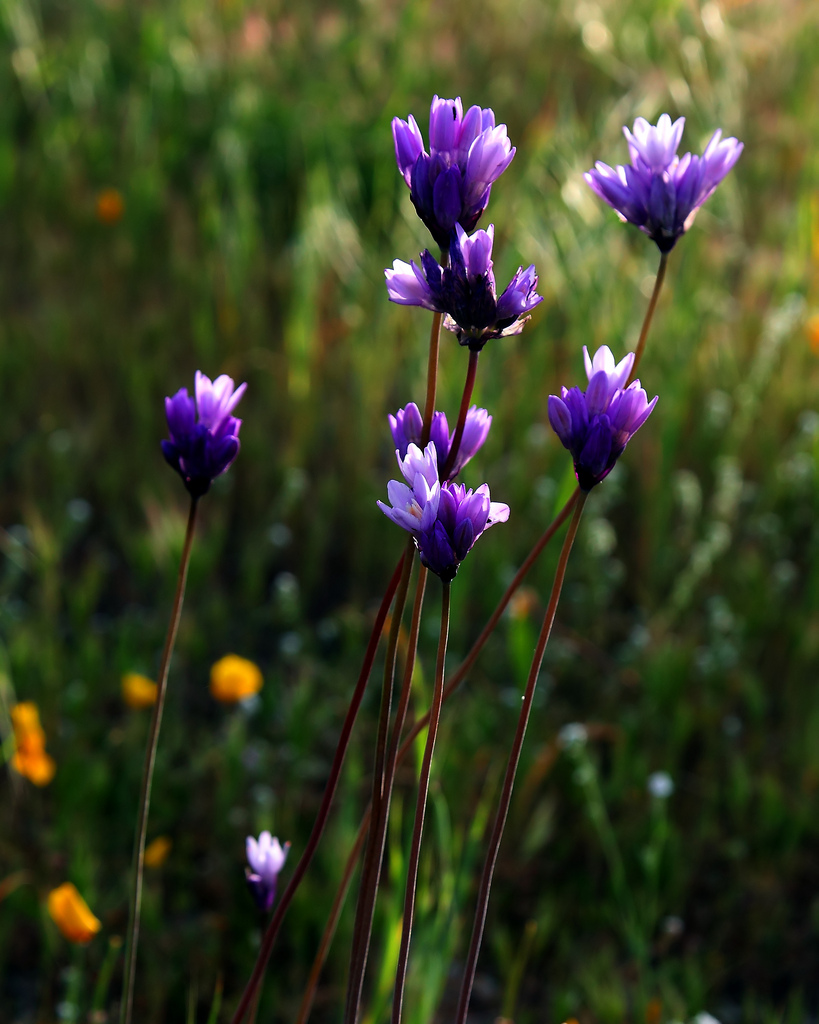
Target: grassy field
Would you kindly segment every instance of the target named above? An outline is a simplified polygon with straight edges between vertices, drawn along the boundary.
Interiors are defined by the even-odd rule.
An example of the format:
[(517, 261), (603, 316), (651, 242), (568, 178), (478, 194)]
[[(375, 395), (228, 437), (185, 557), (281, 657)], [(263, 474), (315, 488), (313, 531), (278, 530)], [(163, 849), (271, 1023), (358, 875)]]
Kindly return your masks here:
[[(640, 377), (659, 405), (610, 478), (591, 495), (549, 648), (501, 855), (470, 1021), (524, 1024), (671, 1024), (709, 1011), (723, 1024), (806, 1024), (819, 1014), (819, 145), (819, 9), (809, 0), (531, 0), (460, 2), (225, 0), (0, 0), (0, 464), (0, 729), (10, 758), (8, 711), (15, 702), (36, 701), (57, 773), (43, 788), (4, 768), (0, 801), (0, 1020), (23, 1024), (114, 1019), (121, 973), (108, 944), (125, 932), (133, 827), (149, 714), (124, 705), (119, 682), (126, 671), (155, 677), (185, 525), (186, 492), (161, 459), (165, 396), (192, 384), (195, 369), (248, 381), (240, 457), (203, 502), (160, 747), (149, 837), (170, 837), (169, 857), (147, 875), (137, 1005), (138, 1022), (206, 1021), (218, 984), (227, 1021), (254, 961), (263, 923), (244, 886), (244, 836), (269, 827), (298, 854), (310, 829), (376, 606), (405, 539), (374, 505), (395, 472), (386, 414), (424, 395), (429, 315), (387, 302), (382, 269), (430, 244), (395, 166), (389, 120), (413, 112), (424, 130), (432, 93), (493, 107), (518, 150), (482, 221), (496, 224), (496, 276), (505, 283), (519, 264), (536, 263), (544, 301), (521, 336), (488, 343), (474, 398), (494, 415), (491, 438), (466, 475), (512, 507), (512, 518), (478, 546), (455, 581), (450, 663), (457, 666), (513, 573), (574, 484), (567, 454), (547, 426), (547, 395), (582, 378), (581, 347), (633, 348), (657, 267), (656, 247), (600, 203), (581, 178), (595, 160), (626, 161), (621, 125), (666, 111), (687, 117), (683, 149), (699, 152), (716, 126), (746, 143), (740, 161), (674, 251)], [(558, 551), (549, 549), (444, 718), (435, 768), (406, 1008), (407, 1024), (451, 1017), (472, 916), (476, 872)], [(257, 1020), (293, 1021), (333, 894), (366, 802), (379, 686), (371, 685), (329, 830), (277, 945)], [(416, 774), (400, 773), (367, 991), (366, 1024), (388, 1020)], [(104, 926), (88, 947), (69, 947), (44, 910), (49, 890), (74, 881)], [(235, 709), (208, 694), (209, 666), (229, 651), (256, 661), (266, 680), (259, 698)], [(341, 1021), (353, 906), (346, 907), (311, 1020)], [(413, 711), (428, 706), (436, 647), (438, 588), (431, 585)], [(466, 354), (448, 336), (442, 349), (440, 406), (455, 418)], [(652, 796), (648, 779), (658, 771), (674, 780), (670, 797)], [(587, 743), (567, 743), (566, 724), (585, 723)]]

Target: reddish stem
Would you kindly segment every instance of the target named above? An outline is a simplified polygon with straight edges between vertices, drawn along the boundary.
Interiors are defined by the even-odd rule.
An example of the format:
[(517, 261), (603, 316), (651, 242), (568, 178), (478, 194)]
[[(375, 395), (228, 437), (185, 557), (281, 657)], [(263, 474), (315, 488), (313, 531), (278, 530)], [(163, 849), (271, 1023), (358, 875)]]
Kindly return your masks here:
[(405, 565), (406, 555), (402, 554), (385, 592), (373, 626), (360, 673), (343, 725), (320, 807), (310, 836), (304, 851), (284, 892), (265, 933), (253, 971), (230, 1024), (239, 1024), (243, 1020), (255, 992), (260, 983), (276, 937), (288, 908), (314, 855), (328, 818), (330, 808), (337, 786), (353, 726), (364, 695), (385, 621)]
[(446, 461), (440, 473), (441, 481), (448, 479), (455, 464), (463, 437), (466, 419), (474, 387), (479, 356), (479, 351), (470, 351), (467, 372), (456, 428)]
[(550, 597), (524, 692), (521, 711), (507, 766), (498, 807), (481, 879), (469, 951), (464, 974), (455, 1024), (465, 1024), (485, 923), (494, 871), (509, 809), (516, 773), (525, 736), (540, 668), (553, 624), (565, 576), (568, 560), (577, 532), (588, 492), (582, 492), (576, 504), (572, 520), (561, 550)]

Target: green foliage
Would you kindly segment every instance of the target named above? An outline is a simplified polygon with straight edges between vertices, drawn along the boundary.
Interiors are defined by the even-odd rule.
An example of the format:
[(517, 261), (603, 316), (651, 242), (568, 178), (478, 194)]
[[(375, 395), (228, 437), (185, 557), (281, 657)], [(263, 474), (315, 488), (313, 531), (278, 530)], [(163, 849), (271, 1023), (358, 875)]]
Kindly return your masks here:
[[(595, 159), (625, 160), (621, 124), (666, 110), (687, 116), (685, 148), (698, 149), (717, 125), (747, 143), (742, 159), (675, 250), (640, 376), (659, 406), (609, 479), (591, 496), (547, 655), (498, 869), (474, 1001), (476, 1020), (618, 1022), (690, 1018), (706, 1008), (724, 1021), (804, 1021), (817, 1008), (819, 744), (818, 319), (819, 202), (817, 12), (812, 3), (536, 2), (453, 4), (246, 0), (0, 1), (0, 378), (3, 382), (0, 604), (3, 738), (14, 701), (36, 700), (58, 774), (42, 791), (7, 770), (0, 810), (0, 1019), (64, 1020), (115, 1006), (122, 970), (108, 942), (126, 927), (128, 867), (148, 717), (122, 705), (120, 675), (156, 671), (184, 528), (185, 492), (160, 458), (164, 396), (191, 384), (195, 368), (247, 380), (241, 456), (203, 503), (160, 747), (149, 834), (174, 842), (167, 862), (147, 875), (136, 1006), (139, 1021), (227, 1019), (253, 963), (262, 925), (243, 886), (244, 836), (268, 827), (303, 850), (378, 599), (404, 541), (374, 506), (394, 472), (385, 414), (424, 395), (428, 317), (386, 301), (382, 269), (429, 244), (394, 165), (389, 119), (413, 111), (423, 126), (433, 92), (493, 106), (519, 151), (494, 191), (487, 220), (497, 224), (496, 273), (504, 283), (519, 263), (536, 262), (545, 299), (522, 335), (486, 346), (474, 398), (494, 414), (492, 437), (466, 475), (512, 506), (512, 522), (484, 538), (454, 582), (450, 665), (456, 666), (569, 485), (565, 453), (546, 425), (546, 396), (581, 377), (580, 347), (633, 348), (657, 264), (653, 246), (594, 199), (580, 177)], [(528, 601), (503, 623), (443, 719), (427, 829), (406, 1015), (419, 1024), (451, 1012), (469, 931), (483, 841), (557, 555), (555, 547), (530, 573)], [(278, 941), (258, 1020), (292, 1021), (366, 796), (378, 695), (371, 686), (330, 828)], [(397, 941), (414, 773), (401, 769), (368, 987), (374, 1024), (386, 1019), (390, 1002), (378, 975)], [(48, 890), (71, 878), (104, 924), (100, 936), (75, 958), (43, 911)], [(230, 650), (259, 662), (266, 680), (258, 703), (237, 709), (216, 705), (207, 691), (209, 665)], [(354, 900), (348, 901), (311, 1019), (340, 1019)], [(444, 338), (439, 405), (454, 416), (465, 372), (465, 352)], [(586, 786), (555, 737), (572, 720), (589, 725)], [(435, 588), (431, 585), (418, 685), (431, 676), (437, 632)], [(645, 781), (657, 769), (676, 781), (660, 827)]]

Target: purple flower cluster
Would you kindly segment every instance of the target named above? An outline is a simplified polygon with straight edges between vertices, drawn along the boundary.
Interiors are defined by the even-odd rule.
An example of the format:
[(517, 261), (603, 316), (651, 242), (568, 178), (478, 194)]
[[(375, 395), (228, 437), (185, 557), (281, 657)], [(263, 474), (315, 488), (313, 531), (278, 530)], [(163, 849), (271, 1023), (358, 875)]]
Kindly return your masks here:
[(462, 99), (441, 99), (436, 94), (431, 103), (429, 129), (430, 151), (426, 152), (422, 135), (413, 115), (406, 121), (394, 117), (392, 128), (398, 167), (410, 191), (411, 199), (419, 216), (443, 250), (448, 244), (450, 233), (458, 222), (467, 231), (472, 231), (488, 203), (492, 184), (508, 166), (516, 153), (507, 136), (505, 125), (496, 126), (493, 110), (472, 106), (464, 117)]
[(238, 436), (242, 421), (231, 415), (246, 389), (245, 382), (234, 390), (234, 381), (225, 374), (213, 381), (197, 370), (195, 377), (195, 401), (190, 397), (186, 388), (182, 388), (171, 398), (164, 399), (170, 439), (162, 441), (162, 452), (169, 465), (179, 473), (192, 497), (199, 498), (207, 492), (214, 478), (227, 470), (237, 455), (240, 445)]
[(430, 442), (422, 452), (416, 444), (410, 444), (404, 458), (397, 453), (399, 467), (406, 483), (395, 480), (388, 482), (388, 496), (392, 507), (380, 501), (376, 503), (390, 519), (413, 536), (423, 564), (447, 583), (454, 579), (460, 564), (481, 534), (495, 523), (508, 521), (509, 506), (490, 500), (489, 487), (485, 484), (474, 491), (450, 482), (441, 484), (438, 475), (438, 459), (434, 442)]
[(282, 846), (276, 837), (272, 837), (270, 831), (263, 831), (257, 840), (250, 835), (246, 840), (246, 854), (249, 865), (245, 870), (246, 879), (254, 899), (261, 910), (269, 912), (275, 900), (278, 876), (284, 866), (290, 847), (289, 841)]
[(534, 265), (518, 269), (511, 282), (498, 299), (493, 269), (492, 252), (495, 227), (491, 224), (487, 231), (479, 230), (470, 236), (457, 223), (451, 238), (449, 266), (442, 268), (427, 249), (421, 255), (421, 265), (395, 260), (392, 270), (385, 270), (388, 294), (391, 301), (404, 305), (416, 305), (445, 315), (444, 326), (458, 337), (459, 343), (479, 352), (488, 340), (520, 333), (529, 317), (525, 315), (543, 300), (535, 291), (538, 280)]
[[(448, 475), (453, 480), (483, 445), (488, 435), (492, 419), (486, 410), (473, 405), (467, 412), (463, 434), (456, 458)], [(392, 435), (399, 459), (405, 459), (410, 443), (420, 447), (423, 430), (423, 419), (416, 403), (410, 403), (388, 418)], [(446, 464), (455, 431), (450, 432), (446, 413), (434, 412), (429, 439), (434, 442), (439, 463), (442, 468)]]
[(732, 138), (722, 139), (722, 130), (716, 130), (701, 157), (687, 153), (680, 158), (677, 154), (685, 121), (683, 117), (672, 123), (668, 114), (663, 114), (655, 127), (642, 118), (637, 118), (632, 132), (624, 128), (631, 159), (631, 165), (613, 168), (599, 161), (584, 176), (587, 183), (624, 221), (636, 225), (654, 241), (663, 253), (670, 251), (680, 236), (690, 228), (699, 209), (735, 164), (743, 149), (743, 144)]
[(584, 362), (589, 383), (585, 393), (577, 387), (561, 389), (561, 397), (550, 396), (548, 402), (549, 421), (562, 443), (572, 454), (578, 485), (587, 492), (608, 475), (630, 439), (648, 418), (657, 401), (656, 396), (650, 403), (638, 379), (624, 388), (633, 366), (634, 354), (630, 353), (616, 365), (610, 349), (603, 345), (591, 359), (584, 345)]

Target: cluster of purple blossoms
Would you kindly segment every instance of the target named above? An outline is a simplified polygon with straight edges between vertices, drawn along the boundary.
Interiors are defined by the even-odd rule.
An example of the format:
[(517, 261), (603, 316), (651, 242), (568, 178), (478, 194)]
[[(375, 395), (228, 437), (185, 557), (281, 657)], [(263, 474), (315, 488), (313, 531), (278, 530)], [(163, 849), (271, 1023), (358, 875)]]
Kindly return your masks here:
[(420, 255), (421, 266), (395, 259), (392, 270), (385, 270), (388, 294), (391, 301), (404, 305), (416, 305), (445, 315), (444, 326), (458, 337), (459, 343), (479, 352), (488, 340), (520, 333), (529, 318), (526, 314), (542, 301), (536, 290), (538, 280), (534, 265), (518, 269), (509, 285), (498, 299), (493, 269), (492, 254), (494, 226), (490, 225), (487, 231), (479, 230), (470, 236), (457, 223), (451, 237), (449, 266), (442, 267), (427, 249)]
[(508, 166), (516, 153), (507, 136), (505, 124), (496, 126), (493, 110), (472, 106), (464, 117), (462, 99), (441, 99), (436, 95), (431, 103), (429, 131), (430, 153), (426, 152), (422, 135), (413, 116), (407, 122), (397, 117), (392, 120), (397, 165), (410, 191), (411, 199), (418, 214), (442, 250), (448, 246), (450, 233), (458, 222), (467, 231), (472, 231), (488, 203), (492, 184)]
[(379, 500), (378, 505), (389, 518), (413, 536), (423, 564), (447, 583), (454, 579), (460, 564), (481, 534), (495, 523), (508, 521), (509, 506), (490, 500), (489, 487), (485, 484), (474, 491), (450, 482), (440, 484), (436, 446), (431, 441), (422, 452), (416, 444), (410, 444), (404, 458), (397, 452), (398, 464), (406, 483), (395, 480), (388, 482), (388, 495), (392, 508)]
[(270, 831), (263, 831), (257, 840), (249, 835), (246, 840), (246, 854), (249, 865), (245, 870), (246, 879), (251, 892), (259, 908), (265, 912), (269, 912), (275, 900), (278, 876), (284, 866), (290, 847), (290, 843), (280, 844), (278, 838), (272, 837)]
[(561, 397), (549, 396), (548, 413), (550, 424), (573, 457), (576, 476), (581, 489), (588, 491), (608, 475), (630, 439), (648, 418), (657, 401), (656, 396), (649, 404), (646, 393), (637, 379), (625, 388), (634, 362), (634, 354), (630, 353), (616, 365), (610, 349), (606, 345), (599, 348), (592, 359), (584, 345), (584, 362), (589, 383), (585, 393), (579, 387), (561, 388)]
[[(463, 434), (455, 460), (447, 475), (450, 480), (455, 478), (483, 445), (488, 435), (492, 420), (486, 409), (473, 405), (467, 412)], [(399, 459), (405, 459), (410, 443), (420, 447), (423, 431), (423, 420), (418, 406), (412, 402), (388, 417), (390, 428)], [(446, 413), (435, 411), (430, 432), (430, 439), (434, 444), (441, 469), (446, 464), (455, 432), (450, 432)]]
[(633, 131), (624, 128), (631, 159), (631, 165), (613, 168), (599, 161), (584, 176), (587, 183), (624, 221), (636, 225), (654, 241), (663, 253), (671, 251), (680, 236), (690, 228), (698, 210), (732, 168), (743, 150), (743, 144), (732, 138), (722, 139), (722, 130), (716, 130), (701, 157), (687, 153), (680, 158), (677, 154), (685, 121), (683, 117), (672, 123), (668, 114), (663, 114), (655, 127), (640, 117), (635, 121)]
[(190, 397), (186, 388), (182, 388), (172, 397), (165, 398), (165, 407), (170, 439), (162, 441), (162, 452), (169, 465), (179, 473), (192, 497), (199, 498), (207, 492), (214, 478), (227, 470), (237, 455), (240, 445), (238, 436), (242, 421), (231, 415), (246, 389), (245, 382), (234, 390), (234, 381), (225, 374), (213, 381), (197, 370), (195, 377), (195, 401)]

